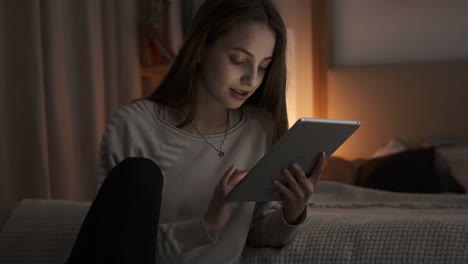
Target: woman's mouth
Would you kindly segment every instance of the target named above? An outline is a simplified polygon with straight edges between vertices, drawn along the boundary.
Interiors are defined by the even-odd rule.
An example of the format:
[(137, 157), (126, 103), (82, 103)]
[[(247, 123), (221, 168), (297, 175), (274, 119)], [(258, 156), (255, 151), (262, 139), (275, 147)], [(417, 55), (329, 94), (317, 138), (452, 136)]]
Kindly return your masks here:
[(230, 88), (230, 92), (233, 97), (238, 100), (242, 100), (242, 101), (247, 99), (249, 95), (249, 92), (237, 89)]

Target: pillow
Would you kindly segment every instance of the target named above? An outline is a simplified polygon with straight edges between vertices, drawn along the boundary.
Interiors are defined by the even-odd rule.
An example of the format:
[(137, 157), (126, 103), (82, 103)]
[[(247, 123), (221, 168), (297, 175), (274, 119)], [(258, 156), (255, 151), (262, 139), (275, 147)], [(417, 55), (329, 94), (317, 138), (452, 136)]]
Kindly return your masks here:
[(467, 191), (468, 189), (468, 140), (466, 137), (456, 136), (442, 136), (432, 136), (425, 139), (423, 145), (426, 146), (435, 147), (438, 154), (442, 156), (447, 162), (451, 169), (454, 176)]
[(386, 156), (368, 160), (361, 165), (358, 171), (358, 185), (360, 186), (398, 192), (417, 193), (441, 193), (445, 192), (458, 193), (465, 193), (465, 189), (454, 177), (446, 161), (437, 153), (435, 148), (432, 147), (428, 148), (421, 148), (409, 150)]
[(437, 149), (437, 153), (444, 158), (447, 162), (454, 176), (464, 188), (466, 190), (468, 190), (468, 147), (441, 147)]
[(468, 147), (468, 139), (460, 137), (452, 136), (432, 136), (424, 139), (422, 146), (425, 147)]
[(400, 140), (396, 139), (391, 139), (387, 144), (387, 145), (377, 150), (371, 157), (374, 158), (381, 157), (397, 153), (407, 150), (407, 148)]
[(354, 185), (356, 184), (358, 174), (357, 174), (360, 164), (361, 160), (351, 161), (341, 157), (335, 156), (331, 156), (326, 162), (323, 170), (320, 176), (320, 180), (339, 182)]

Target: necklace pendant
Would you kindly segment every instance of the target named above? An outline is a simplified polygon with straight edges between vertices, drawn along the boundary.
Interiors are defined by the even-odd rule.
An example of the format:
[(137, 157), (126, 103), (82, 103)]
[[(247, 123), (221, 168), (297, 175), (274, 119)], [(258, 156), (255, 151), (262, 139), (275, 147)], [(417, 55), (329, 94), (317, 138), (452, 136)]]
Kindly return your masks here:
[(224, 152), (223, 151), (219, 151), (218, 155), (219, 157), (223, 157), (224, 156)]

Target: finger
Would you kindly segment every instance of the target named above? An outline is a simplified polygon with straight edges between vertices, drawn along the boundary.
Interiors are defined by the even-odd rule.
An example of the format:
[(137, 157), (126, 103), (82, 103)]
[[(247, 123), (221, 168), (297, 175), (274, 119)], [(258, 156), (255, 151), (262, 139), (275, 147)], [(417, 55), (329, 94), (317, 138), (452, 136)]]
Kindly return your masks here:
[(315, 190), (315, 188), (317, 184), (316, 180), (315, 182), (311, 182), (311, 195)]
[(289, 186), (289, 188), (293, 193), (296, 197), (300, 198), (304, 198), (305, 197), (305, 193), (304, 192), (299, 185), (294, 177), (289, 170), (285, 169), (284, 171), (283, 169), (283, 174), (285, 177)]
[(231, 165), (231, 167), (226, 171), (224, 175), (220, 181), (220, 182), (222, 185), (226, 185), (228, 183), (229, 179), (234, 172), (236, 170), (235, 165)]
[(296, 198), (290, 189), (287, 187), (281, 182), (277, 180), (274, 180), (273, 182), (275, 186), (279, 189), (281, 193), (289, 199), (293, 201), (297, 199)]
[(248, 171), (236, 171), (230, 178), (228, 182), (228, 184), (232, 186), (236, 186), (248, 173)]
[(294, 171), (294, 175), (299, 185), (304, 192), (307, 197), (309, 197), (313, 192), (313, 183), (307, 179), (307, 177), (305, 174), (305, 173), (300, 165), (295, 163), (291, 166)]
[(298, 182), (299, 183), (304, 182), (308, 179), (307, 178), (302, 168), (299, 164), (295, 163), (291, 165), (291, 169), (293, 170), (294, 174), (295, 177)]

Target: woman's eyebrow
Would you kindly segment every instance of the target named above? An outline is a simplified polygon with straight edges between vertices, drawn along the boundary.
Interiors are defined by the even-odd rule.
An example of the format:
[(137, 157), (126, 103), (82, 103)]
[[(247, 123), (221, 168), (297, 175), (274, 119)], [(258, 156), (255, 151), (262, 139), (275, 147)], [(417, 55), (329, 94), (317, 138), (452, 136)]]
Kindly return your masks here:
[[(247, 50), (243, 48), (237, 47), (235, 47), (231, 49), (242, 52), (251, 57), (255, 57), (252, 53)], [(271, 55), (270, 57), (267, 57), (262, 60), (270, 60), (272, 59)]]

